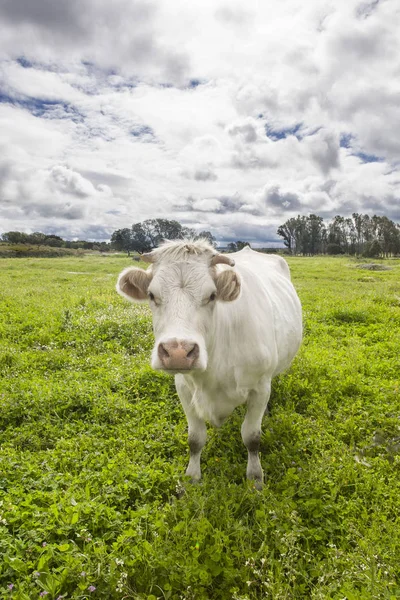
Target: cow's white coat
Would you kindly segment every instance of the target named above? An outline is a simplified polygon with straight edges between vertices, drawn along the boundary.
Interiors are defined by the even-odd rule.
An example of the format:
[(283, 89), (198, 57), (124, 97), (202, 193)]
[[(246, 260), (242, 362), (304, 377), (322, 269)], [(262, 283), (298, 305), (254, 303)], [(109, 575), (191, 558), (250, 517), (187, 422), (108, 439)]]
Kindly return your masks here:
[[(242, 426), (242, 437), (249, 454), (247, 476), (259, 484), (262, 479), (262, 471), (258, 456), (261, 422), (269, 400), (272, 378), (289, 367), (301, 343), (302, 335), (302, 319), (300, 302), (291, 281), (288, 265), (281, 257), (262, 254), (247, 248), (229, 255), (235, 262), (234, 271), (240, 276), (241, 292), (238, 298), (232, 301), (209, 301), (210, 296), (218, 287), (218, 274), (232, 268), (221, 264), (210, 268), (210, 261), (215, 251), (203, 242), (195, 242), (198, 251), (193, 253), (183, 251), (185, 242), (180, 241), (167, 244), (154, 252), (155, 261), (148, 271), (148, 287), (145, 293), (150, 293), (156, 299), (150, 303), (153, 314), (153, 324), (156, 341), (152, 357), (153, 368), (162, 368), (157, 353), (158, 344), (172, 338), (196, 342), (201, 348), (196, 370), (175, 374), (176, 387), (188, 421), (189, 431), (190, 460), (187, 473), (194, 480), (201, 479), (200, 454), (206, 440), (205, 420), (219, 427), (238, 405), (247, 403), (247, 413)], [(120, 287), (125, 270), (121, 275), (116, 290), (128, 297)]]

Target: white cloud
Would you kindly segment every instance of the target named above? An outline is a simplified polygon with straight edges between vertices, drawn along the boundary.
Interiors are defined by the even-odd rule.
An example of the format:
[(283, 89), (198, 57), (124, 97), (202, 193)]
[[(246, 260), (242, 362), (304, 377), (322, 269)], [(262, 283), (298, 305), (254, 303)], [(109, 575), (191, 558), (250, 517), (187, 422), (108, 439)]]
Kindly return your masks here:
[(81, 198), (90, 197), (96, 194), (96, 191), (92, 183), (77, 173), (63, 166), (54, 166), (49, 173), (49, 187), (56, 193), (68, 194)]
[(199, 200), (195, 201), (192, 206), (194, 210), (201, 211), (214, 212), (218, 211), (221, 207), (221, 203), (218, 199), (206, 198), (207, 199)]
[(400, 14), (395, 0), (369, 2), (273, 0), (268, 3), (213, 0), (176, 1), (118, 0), (111, 5), (103, 0), (74, 0), (64, 5), (43, 0), (6, 0), (0, 8), (3, 28), (0, 44), (0, 108), (2, 193), (0, 203), (3, 230), (47, 227), (50, 219), (57, 231), (71, 231), (75, 236), (104, 235), (131, 222), (157, 216), (177, 218), (200, 229), (208, 228), (224, 238), (273, 236), (279, 223), (294, 214), (320, 211), (326, 217), (342, 212), (375, 210), (395, 216), (400, 195), (400, 123), (398, 71)]

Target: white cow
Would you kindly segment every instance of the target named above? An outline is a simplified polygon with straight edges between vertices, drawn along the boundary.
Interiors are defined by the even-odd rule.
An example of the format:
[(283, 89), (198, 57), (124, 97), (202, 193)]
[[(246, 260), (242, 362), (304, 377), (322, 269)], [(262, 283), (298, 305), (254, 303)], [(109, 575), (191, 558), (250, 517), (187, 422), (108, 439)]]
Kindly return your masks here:
[(196, 481), (201, 479), (200, 456), (206, 440), (206, 421), (219, 427), (238, 405), (247, 404), (247, 411), (241, 430), (243, 441), (248, 451), (247, 478), (254, 480), (257, 487), (262, 486), (263, 474), (259, 458), (259, 448), (262, 420), (270, 395), (272, 378), (289, 367), (301, 343), (302, 335), (302, 319), (300, 302), (291, 281), (288, 265), (283, 258), (259, 253), (246, 247), (239, 252), (227, 255), (218, 254), (206, 241), (179, 240), (166, 243), (141, 258), (152, 264), (146, 271), (135, 267), (127, 268), (120, 274), (117, 285), (117, 292), (131, 301), (148, 300), (152, 311), (155, 343), (152, 355), (152, 368), (174, 374), (176, 388), (188, 421), (188, 435), (190, 458), (186, 474)]

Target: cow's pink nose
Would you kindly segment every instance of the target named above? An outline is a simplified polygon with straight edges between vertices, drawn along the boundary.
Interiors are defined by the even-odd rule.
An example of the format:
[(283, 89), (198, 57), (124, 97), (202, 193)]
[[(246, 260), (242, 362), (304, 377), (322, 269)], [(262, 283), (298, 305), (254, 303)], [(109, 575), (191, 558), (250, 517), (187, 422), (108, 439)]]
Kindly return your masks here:
[(163, 343), (160, 343), (158, 347), (158, 356), (164, 368), (171, 370), (188, 370), (192, 368), (199, 356), (199, 347), (197, 343), (174, 339)]

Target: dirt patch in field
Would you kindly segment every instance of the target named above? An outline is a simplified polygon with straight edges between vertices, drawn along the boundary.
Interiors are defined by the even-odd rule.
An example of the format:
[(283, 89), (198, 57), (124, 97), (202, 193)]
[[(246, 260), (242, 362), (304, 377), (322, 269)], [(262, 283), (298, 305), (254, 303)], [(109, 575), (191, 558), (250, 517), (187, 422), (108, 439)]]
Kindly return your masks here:
[(95, 274), (97, 273), (91, 272), (81, 272), (71, 271), (66, 272), (69, 274), (84, 275), (90, 275)]

